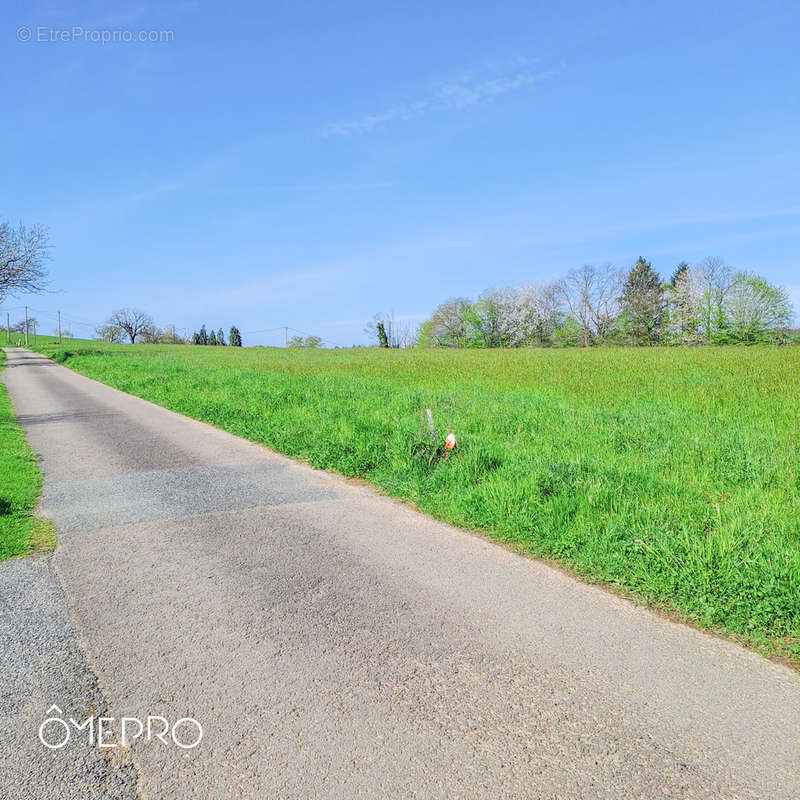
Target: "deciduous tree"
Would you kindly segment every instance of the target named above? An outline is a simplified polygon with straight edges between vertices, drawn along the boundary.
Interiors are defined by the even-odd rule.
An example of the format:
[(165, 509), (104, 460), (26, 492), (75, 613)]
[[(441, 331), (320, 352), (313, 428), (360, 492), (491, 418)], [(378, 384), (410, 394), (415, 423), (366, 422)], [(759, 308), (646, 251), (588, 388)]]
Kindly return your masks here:
[(461, 297), (448, 300), (438, 306), (431, 317), (428, 332), (434, 347), (464, 347), (467, 342), (467, 312), (472, 304), (469, 299)]
[(750, 343), (769, 341), (786, 330), (791, 322), (793, 310), (786, 290), (768, 283), (765, 279), (748, 272), (739, 272), (734, 275), (726, 299), (726, 313), (731, 336), (738, 341)]
[(49, 233), (45, 227), (37, 225), (27, 228), (21, 224), (15, 228), (3, 220), (0, 224), (0, 304), (7, 296), (22, 293), (37, 293), (43, 291), (47, 284), (47, 274), (45, 264), (49, 257), (50, 246)]
[(726, 299), (731, 287), (733, 276), (731, 268), (719, 257), (708, 257), (701, 262), (697, 269), (698, 280), (703, 288), (703, 293), (698, 312), (700, 327), (706, 340), (710, 342), (724, 343), (727, 339), (727, 329), (728, 325), (725, 310)]
[(118, 328), (129, 339), (131, 344), (135, 343), (136, 339), (145, 332), (148, 328), (152, 328), (154, 324), (152, 319), (149, 314), (139, 309), (124, 308), (113, 312), (105, 324), (104, 328)]
[(563, 280), (558, 282), (558, 297), (568, 313), (577, 323), (579, 330), (579, 343), (583, 346), (590, 346), (601, 341), (608, 336), (616, 319), (619, 309), (620, 274), (611, 264), (598, 267), (594, 265), (585, 265), (578, 269), (571, 270)]
[(517, 317), (516, 328), (518, 332), (519, 344), (526, 346), (551, 344), (554, 332), (562, 323), (564, 315), (561, 310), (556, 285), (551, 283), (546, 285), (525, 285), (519, 289), (514, 313)]
[(495, 348), (514, 346), (518, 344), (520, 339), (520, 320), (517, 310), (518, 299), (514, 289), (490, 289), (481, 294), (476, 303), (472, 304), (464, 313), (464, 319), (467, 328), (466, 335), (468, 346)]
[(107, 324), (97, 328), (95, 332), (98, 339), (105, 342), (116, 343), (122, 343), (125, 338), (125, 334), (123, 330), (115, 325)]

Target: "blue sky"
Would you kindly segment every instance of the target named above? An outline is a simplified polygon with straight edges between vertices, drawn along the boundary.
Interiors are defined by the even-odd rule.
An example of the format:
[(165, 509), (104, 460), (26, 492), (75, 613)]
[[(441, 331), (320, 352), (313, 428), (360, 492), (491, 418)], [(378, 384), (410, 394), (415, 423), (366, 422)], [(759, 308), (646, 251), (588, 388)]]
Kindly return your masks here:
[[(584, 263), (631, 264), (641, 253), (664, 275), (682, 258), (692, 262), (713, 254), (789, 287), (800, 310), (800, 91), (800, 12), (788, 3), (460, 3), (132, 3), (124, 10), (101, 3), (4, 3), (1, 56), (6, 109), (13, 109), (2, 128), (2, 218), (48, 224), (54, 245), (51, 271), (54, 293), (12, 301), (94, 325), (119, 306), (141, 306), (161, 322), (188, 328), (240, 326), (247, 344), (282, 342), (282, 332), (248, 333), (285, 325), (345, 345), (364, 341), (363, 324), (378, 310), (419, 322), (448, 295), (474, 296), (487, 287), (546, 281)], [(88, 31), (172, 31), (162, 42), (94, 42), (99, 33), (72, 34), (73, 25)], [(74, 41), (56, 41), (49, 29), (69, 31)], [(16, 41), (19, 26), (29, 28), (32, 41)]]

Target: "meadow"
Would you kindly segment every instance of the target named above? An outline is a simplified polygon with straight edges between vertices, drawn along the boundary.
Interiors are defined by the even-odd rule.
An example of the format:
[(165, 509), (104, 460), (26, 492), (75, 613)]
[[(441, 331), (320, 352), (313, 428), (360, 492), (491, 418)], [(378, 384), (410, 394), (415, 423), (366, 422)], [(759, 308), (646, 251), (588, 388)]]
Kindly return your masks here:
[[(524, 553), (553, 560), (587, 580), (604, 584), (695, 624), (727, 634), (762, 651), (800, 664), (800, 348), (753, 347), (550, 350), (326, 350), (86, 344), (74, 347), (45, 346), (45, 352), (80, 373), (323, 468), (362, 479), (440, 519), (481, 532)], [(449, 431), (456, 433), (458, 447), (446, 458), (442, 443)], [(436, 442), (432, 442), (423, 416), (430, 407), (436, 428)]]

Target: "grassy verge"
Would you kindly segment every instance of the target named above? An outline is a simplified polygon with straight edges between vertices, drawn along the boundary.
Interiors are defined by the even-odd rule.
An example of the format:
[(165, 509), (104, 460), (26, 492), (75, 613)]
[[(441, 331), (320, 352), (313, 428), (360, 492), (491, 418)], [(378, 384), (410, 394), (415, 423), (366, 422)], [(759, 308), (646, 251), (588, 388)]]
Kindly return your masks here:
[[(15, 416), (4, 385), (0, 382), (0, 560), (36, 551), (52, 549), (56, 540), (50, 522), (35, 519), (32, 514), (41, 488), (41, 474), (36, 464), (36, 460), (15, 420)], [(5, 356), (0, 350), (0, 369), (4, 366)]]
[[(722, 632), (767, 653), (800, 663), (800, 412), (800, 348), (623, 349), (584, 351), (329, 351), (94, 345), (75, 349), (49, 349), (52, 355), (78, 372), (321, 467), (363, 479), (443, 520), (480, 531), (525, 553), (554, 560), (589, 580), (611, 585), (654, 606), (667, 609), (700, 626)], [(430, 407), (437, 427), (438, 446), (431, 446), (421, 414)], [(458, 436), (458, 448), (445, 460), (440, 443), (450, 429)]]
[[(44, 347), (53, 346), (59, 346), (58, 336), (38, 334), (35, 336), (30, 332), (28, 347), (29, 349), (41, 351)], [(18, 346), (25, 347), (24, 339), (24, 335), (13, 331), (10, 338), (4, 329), (0, 329), (0, 347), (9, 346), (13, 347)], [(94, 344), (94, 340), (63, 336), (61, 346), (66, 348), (80, 346), (85, 346)]]

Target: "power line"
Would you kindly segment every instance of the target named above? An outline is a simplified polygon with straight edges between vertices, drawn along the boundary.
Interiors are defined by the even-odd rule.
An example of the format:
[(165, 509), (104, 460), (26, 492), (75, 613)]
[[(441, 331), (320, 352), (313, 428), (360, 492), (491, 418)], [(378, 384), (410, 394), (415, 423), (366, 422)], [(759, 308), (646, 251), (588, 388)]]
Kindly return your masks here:
[[(320, 336), (320, 341), (338, 347), (345, 347), (345, 346), (332, 341), (329, 339), (321, 338)], [(315, 334), (310, 334), (307, 332), (301, 331), (295, 328), (289, 327), (289, 330), (300, 334), (304, 336), (315, 336)]]

